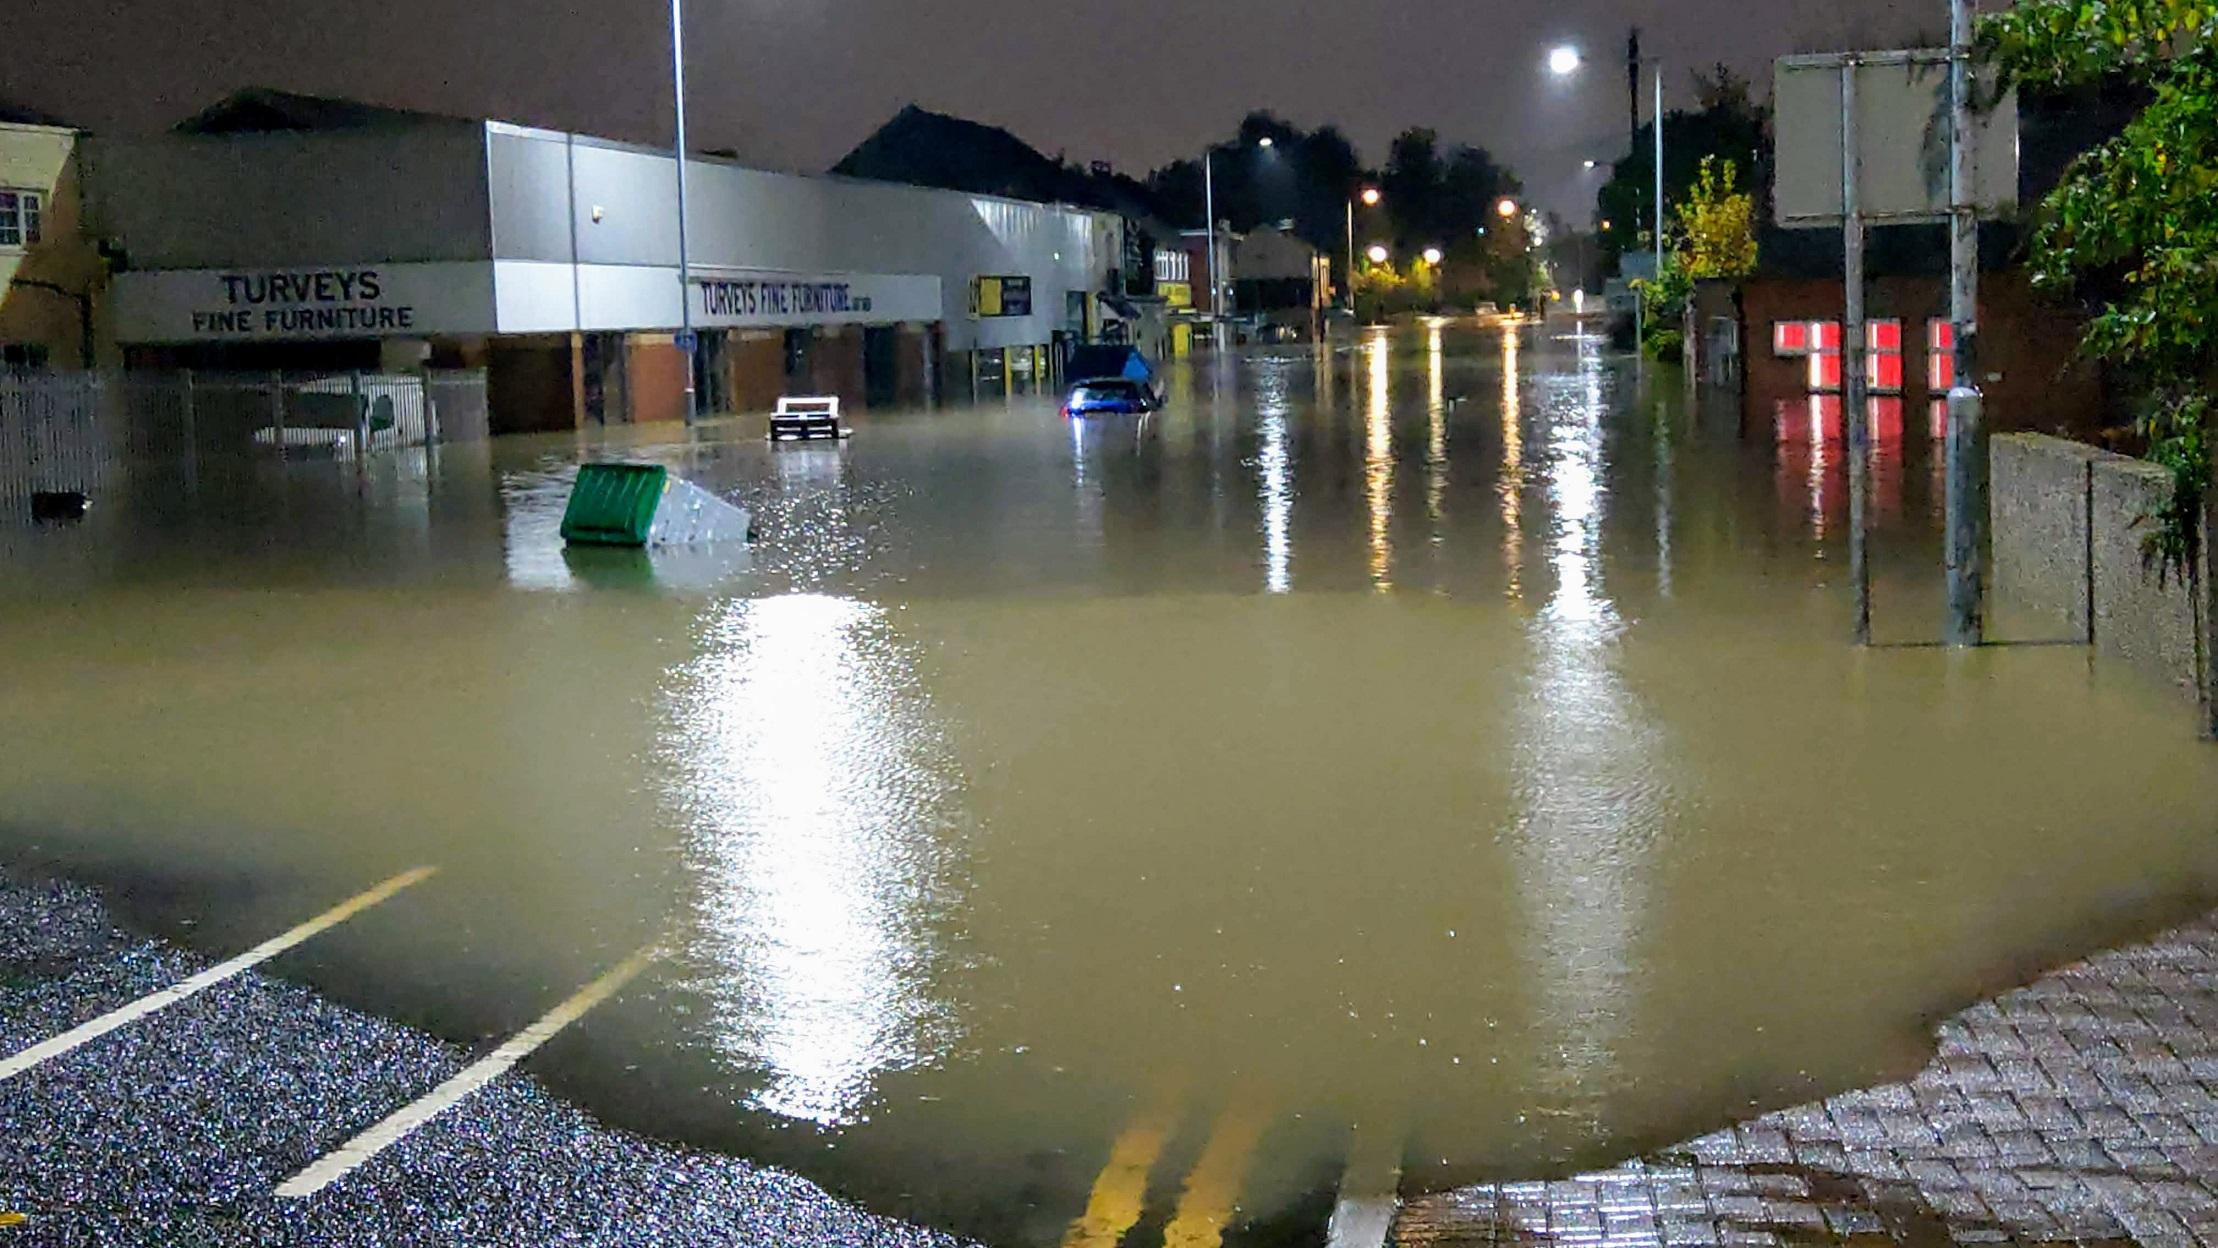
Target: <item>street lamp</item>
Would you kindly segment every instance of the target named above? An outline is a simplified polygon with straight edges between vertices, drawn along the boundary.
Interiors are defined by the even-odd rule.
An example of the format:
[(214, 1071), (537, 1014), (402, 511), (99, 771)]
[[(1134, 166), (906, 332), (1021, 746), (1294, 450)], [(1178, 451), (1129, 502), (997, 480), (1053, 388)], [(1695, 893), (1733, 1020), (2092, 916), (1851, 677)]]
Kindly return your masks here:
[[(1661, 277), (1665, 234), (1664, 221), (1663, 170), (1664, 150), (1664, 85), (1660, 58), (1640, 58), (1641, 62), (1655, 65), (1655, 105), (1652, 127), (1654, 134), (1655, 215), (1654, 246), (1657, 277)], [(1565, 45), (1552, 50), (1548, 57), (1548, 68), (1557, 76), (1567, 76), (1578, 71), (1583, 62), (1576, 48)], [(1589, 161), (1588, 168), (1594, 167), (1594, 162)]]
[(1598, 161), (1592, 158), (1584, 160), (1583, 165), (1584, 169), (1591, 171), (1598, 167)]
[(1427, 247), (1422, 254), (1423, 261), (1429, 266), (1438, 267), (1444, 258), (1444, 252), (1438, 247)]
[(1518, 206), (1513, 199), (1504, 196), (1496, 206), (1496, 212), (1502, 219), (1507, 220), (1514, 218), (1518, 211)]
[(1380, 265), (1387, 263), (1391, 254), (1388, 248), (1382, 244), (1373, 244), (1366, 253), (1367, 257), (1373, 264)]
[(1258, 146), (1265, 149), (1269, 149), (1275, 147), (1275, 140), (1272, 136), (1266, 135), (1258, 139)]

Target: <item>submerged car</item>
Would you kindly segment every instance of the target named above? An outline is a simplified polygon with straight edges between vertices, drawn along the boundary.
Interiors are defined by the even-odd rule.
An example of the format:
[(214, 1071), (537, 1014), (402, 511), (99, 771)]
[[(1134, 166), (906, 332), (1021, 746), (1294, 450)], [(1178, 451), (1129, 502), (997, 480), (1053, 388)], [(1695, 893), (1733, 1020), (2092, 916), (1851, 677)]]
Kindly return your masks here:
[(1080, 382), (1073, 386), (1063, 406), (1063, 414), (1067, 418), (1097, 415), (1144, 414), (1159, 410), (1162, 401), (1143, 383), (1131, 379), (1112, 378)]

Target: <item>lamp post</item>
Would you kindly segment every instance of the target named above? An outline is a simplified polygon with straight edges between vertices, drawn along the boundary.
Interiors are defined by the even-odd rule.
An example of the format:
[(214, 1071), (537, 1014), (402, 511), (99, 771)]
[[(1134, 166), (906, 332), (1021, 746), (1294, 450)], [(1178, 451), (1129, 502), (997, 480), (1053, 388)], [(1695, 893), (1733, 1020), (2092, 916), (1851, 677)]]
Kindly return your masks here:
[(1357, 196), (1349, 198), (1347, 209), (1347, 259), (1348, 309), (1353, 312), (1355, 297), (1356, 254), (1355, 233), (1356, 204), (1358, 199), (1367, 207), (1374, 207), (1383, 199), (1380, 190), (1374, 186), (1365, 186)]
[[(1640, 64), (1654, 65), (1654, 113), (1653, 117), (1655, 205), (1653, 241), (1657, 278), (1661, 277), (1663, 261), (1665, 229), (1664, 184), (1663, 168), (1664, 156), (1664, 84), (1661, 58), (1637, 58), (1634, 63), (1636, 72)], [(1583, 58), (1574, 46), (1564, 45), (1551, 50), (1548, 59), (1549, 70), (1558, 77), (1567, 77), (1577, 72), (1583, 64)]]
[(681, 318), (680, 346), (684, 367), (684, 421), (689, 427), (698, 420), (698, 398), (695, 380), (695, 364), (698, 345), (692, 321), (689, 242), (687, 223), (688, 177), (684, 42), (681, 0), (670, 0), (673, 82), (676, 121), (675, 138), (679, 287)]

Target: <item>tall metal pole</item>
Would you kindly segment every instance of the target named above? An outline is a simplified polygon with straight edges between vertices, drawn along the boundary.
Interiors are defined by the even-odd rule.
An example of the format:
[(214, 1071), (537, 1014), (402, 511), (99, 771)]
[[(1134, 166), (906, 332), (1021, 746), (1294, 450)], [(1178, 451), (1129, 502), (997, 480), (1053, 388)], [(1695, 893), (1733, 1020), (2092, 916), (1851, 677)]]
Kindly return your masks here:
[(1975, 646), (1983, 643), (1984, 587), (1982, 556), (1987, 518), (1987, 464), (1976, 369), (1978, 250), (1971, 98), (1972, 0), (1951, 0), (1951, 149), (1950, 172), (1951, 250), (1950, 317), (1953, 331), (1954, 379), (1948, 398), (1946, 453), (1947, 600), (1946, 643), (1952, 646)]
[(1208, 220), (1207, 227), (1208, 267), (1210, 290), (1209, 312), (1211, 324), (1211, 347), (1213, 352), (1220, 352), (1223, 344), (1219, 341), (1221, 326), (1221, 293), (1217, 258), (1217, 219), (1214, 207), (1213, 172), (1213, 151), (1205, 152), (1205, 203)]
[(673, 56), (673, 85), (676, 117), (675, 152), (677, 175), (677, 210), (679, 289), (681, 313), (681, 344), (684, 367), (684, 421), (689, 426), (697, 421), (698, 415), (695, 376), (696, 342), (692, 317), (688, 227), (687, 118), (682, 0), (669, 0)]
[(1857, 120), (1856, 62), (1852, 57), (1842, 70), (1842, 208), (1845, 310), (1841, 344), (1843, 405), (1847, 440), (1850, 501), (1850, 572), (1855, 598), (1853, 631), (1856, 645), (1869, 645), (1871, 638), (1871, 596), (1868, 540), (1869, 446), (1867, 387), (1865, 373), (1865, 233), (1859, 205), (1860, 155)]
[(1653, 123), (1654, 138), (1655, 206), (1654, 242), (1657, 281), (1662, 281), (1665, 231), (1664, 184), (1664, 88), (1663, 70), (1659, 59), (1655, 74), (1655, 103)]
[(1355, 197), (1350, 197), (1347, 207), (1347, 266), (1346, 271), (1347, 293), (1347, 305), (1352, 314), (1355, 301), (1356, 252), (1355, 247)]

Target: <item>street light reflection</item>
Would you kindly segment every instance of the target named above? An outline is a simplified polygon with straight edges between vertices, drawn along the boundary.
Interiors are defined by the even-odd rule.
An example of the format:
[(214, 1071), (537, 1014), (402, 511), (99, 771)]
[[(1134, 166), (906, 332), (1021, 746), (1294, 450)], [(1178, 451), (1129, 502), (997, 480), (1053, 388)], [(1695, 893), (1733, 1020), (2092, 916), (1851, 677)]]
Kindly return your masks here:
[(1395, 470), (1391, 429), (1389, 339), (1384, 329), (1374, 332), (1369, 342), (1367, 357), (1369, 389), (1366, 409), (1365, 470), (1365, 494), (1369, 527), (1368, 535), (1369, 573), (1375, 589), (1381, 592), (1392, 590), (1391, 509)]
[(1599, 1133), (1598, 1107), (1635, 986), (1632, 968), (1645, 907), (1641, 886), (1662, 810), (1653, 762), (1660, 746), (1615, 668), (1621, 622), (1602, 582), (1602, 532), (1607, 501), (1602, 420), (1608, 404), (1597, 343), (1581, 340), (1578, 373), (1553, 384), (1545, 396), (1547, 497), (1552, 513), (1550, 556), (1556, 585), (1530, 629), (1536, 668), (1518, 714), (1531, 749), (1520, 752), (1516, 778), (1515, 849), (1535, 952), (1535, 1001), (1540, 1004), (1550, 1078), (1585, 1137)]
[(1260, 379), (1258, 398), (1262, 438), (1259, 460), (1258, 492), (1261, 506), (1266, 591), (1274, 595), (1291, 592), (1291, 516), (1293, 492), (1288, 422), (1291, 405), (1284, 373), (1274, 369)]
[(1502, 331), (1502, 395), (1500, 404), (1503, 459), (1497, 490), (1503, 523), (1503, 554), (1506, 576), (1506, 596), (1513, 601), (1523, 598), (1523, 499), (1524, 480), (1519, 333), (1512, 327)]
[(798, 594), (724, 604), (709, 618), (699, 659), (679, 675), (676, 687), (672, 806), (686, 819), (688, 856), (699, 881), (697, 930), (688, 949), (722, 1051), (761, 1078), (749, 1102), (763, 1111), (831, 1127), (865, 1119), (875, 1080), (886, 1071), (919, 1065), (944, 1049), (952, 1030), (947, 1011), (929, 993), (926, 977), (935, 958), (924, 904), (948, 889), (944, 851), (931, 833), (941, 822), (954, 770), (879, 608), (839, 597)]
[(1447, 405), (1445, 390), (1444, 328), (1442, 321), (1429, 322), (1427, 334), (1428, 372), (1428, 432), (1426, 461), (1426, 489), (1427, 515), (1432, 524), (1431, 542), (1436, 545), (1442, 543), (1448, 465), (1446, 423)]

